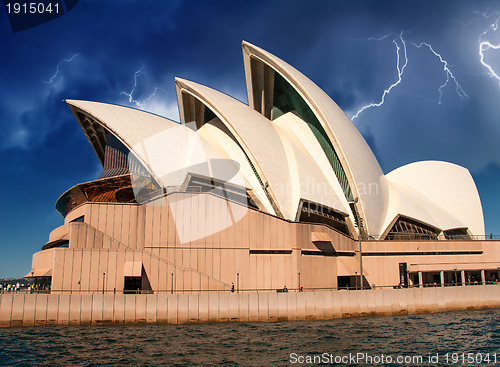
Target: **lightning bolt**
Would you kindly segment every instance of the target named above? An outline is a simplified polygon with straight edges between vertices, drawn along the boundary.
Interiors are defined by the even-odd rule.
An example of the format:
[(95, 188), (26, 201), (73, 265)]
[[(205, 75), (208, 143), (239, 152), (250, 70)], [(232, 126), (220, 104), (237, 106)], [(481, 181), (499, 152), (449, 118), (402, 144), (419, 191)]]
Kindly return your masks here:
[[(500, 48), (500, 44), (493, 44), (488, 41), (483, 41), (483, 37), (487, 35), (487, 34), (491, 32), (495, 32), (498, 28), (498, 24), (500, 20), (497, 18), (494, 23), (493, 23), (484, 31), (480, 34), (479, 39), (479, 46), (478, 51), (480, 59), (480, 63), (488, 70), (488, 74), (491, 78), (495, 78), (500, 84), (500, 76), (494, 70), (492, 66), (485, 61), (485, 51), (492, 49), (496, 50)], [(498, 13), (494, 13), (488, 16), (485, 12), (481, 15), (486, 19), (487, 19), (496, 14), (498, 18)]]
[[(398, 77), (396, 81), (384, 90), (381, 99), (378, 103), (371, 103), (361, 108), (351, 119), (353, 121), (364, 111), (370, 108), (376, 107), (380, 107), (385, 101), (386, 96), (390, 93), (392, 89), (401, 83), (403, 74), (405, 69), (408, 64), (408, 57), (407, 53), (406, 42), (403, 36), (403, 32), (401, 32), (393, 41), (396, 47), (396, 68)], [(437, 57), (443, 66), (443, 69), (446, 74), (446, 80), (439, 88), (439, 96), (438, 103), (441, 104), (443, 94), (443, 90), (451, 80), (455, 83), (457, 94), (463, 99), (468, 96), (463, 89), (450, 69), (446, 60), (437, 52), (434, 49), (431, 45), (425, 42), (417, 43), (412, 42), (413, 45), (418, 48), (426, 47)], [(378, 38), (372, 37), (369, 40), (381, 41), (389, 37), (394, 34), (389, 34)], [(499, 44), (496, 48), (500, 48)], [(500, 76), (498, 80), (500, 81)]]
[(134, 103), (138, 108), (143, 109), (144, 109), (146, 103), (152, 99), (156, 94), (159, 91), (165, 91), (161, 88), (157, 87), (155, 87), (153, 93), (149, 95), (146, 99), (142, 100), (136, 99), (133, 96), (134, 93), (137, 86), (138, 78), (138, 77), (145, 72), (142, 71), (144, 67), (142, 67), (134, 73), (134, 84), (132, 90), (128, 93), (124, 91), (120, 93), (128, 97), (129, 101), (129, 103)]
[(414, 47), (420, 48), (425, 46), (437, 57), (438, 57), (440, 61), (443, 65), (443, 69), (447, 75), (446, 80), (439, 88), (439, 97), (438, 104), (441, 104), (443, 94), (443, 90), (448, 84), (451, 78), (455, 84), (457, 93), (463, 100), (464, 97), (468, 97), (450, 69), (449, 69), (447, 61), (443, 59), (443, 58), (440, 54), (436, 52), (430, 44), (424, 42), (418, 43), (420, 44), (413, 43)]
[[(353, 122), (364, 110), (375, 107), (380, 107), (385, 101), (386, 96), (390, 93), (392, 89), (401, 83), (403, 74), (408, 62), (406, 43), (402, 36), (404, 32), (401, 32), (397, 38), (393, 39), (392, 43), (393, 42), (396, 48), (396, 68), (398, 77), (396, 82), (392, 83), (383, 93), (380, 102), (376, 103), (372, 103), (361, 108), (351, 119)], [(370, 38), (370, 40), (375, 40), (380, 41), (390, 36), (391, 34), (378, 38)], [(403, 51), (404, 62), (401, 59), (401, 55), (400, 53), (402, 47)], [(398, 37), (401, 43), (401, 47), (398, 43)]]
[(61, 65), (66, 62), (68, 63), (72, 61), (72, 60), (80, 54), (77, 54), (79, 53), (75, 54), (70, 58), (68, 59), (64, 59), (60, 61), (59, 62), (57, 65), (55, 74), (47, 81), (42, 81), (43, 83), (48, 84), (52, 84), (54, 80), (57, 76), (59, 74)]

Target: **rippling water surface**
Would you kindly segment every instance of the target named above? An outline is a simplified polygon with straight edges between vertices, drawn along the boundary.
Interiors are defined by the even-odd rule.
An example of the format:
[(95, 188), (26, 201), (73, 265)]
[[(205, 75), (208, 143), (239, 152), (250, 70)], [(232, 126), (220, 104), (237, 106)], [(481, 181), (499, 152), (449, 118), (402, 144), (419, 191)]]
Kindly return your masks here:
[[(435, 358), (437, 353), (439, 365), (500, 365), (500, 310), (487, 310), (404, 316), (375, 317), (319, 321), (272, 323), (231, 323), (179, 325), (155, 324), (100, 326), (67, 326), (0, 329), (0, 365), (17, 366), (116, 366), (130, 365), (135, 366), (271, 366), (276, 365), (287, 366), (316, 365), (313, 360), (307, 359), (327, 353), (330, 358), (327, 365), (360, 365), (374, 364), (385, 365), (437, 365), (429, 361), (429, 354)], [(370, 364), (363, 360), (345, 360), (349, 354), (363, 353), (372, 357), (422, 356), (422, 362), (399, 363), (373, 359)], [(460, 353), (473, 353), (474, 364), (466, 359), (471, 357)], [(344, 358), (344, 363), (335, 363), (335, 359)], [(489, 362), (485, 360), (489, 352)], [(499, 354), (495, 363), (495, 353)], [(452, 357), (458, 358), (455, 364)]]

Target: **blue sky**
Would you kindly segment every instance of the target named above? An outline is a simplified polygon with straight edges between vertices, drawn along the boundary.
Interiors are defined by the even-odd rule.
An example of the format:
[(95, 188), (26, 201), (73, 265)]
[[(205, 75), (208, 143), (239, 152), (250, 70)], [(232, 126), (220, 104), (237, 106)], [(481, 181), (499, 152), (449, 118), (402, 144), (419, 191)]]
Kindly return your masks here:
[[(54, 207), (57, 197), (76, 184), (97, 178), (102, 169), (88, 142), (63, 99), (84, 99), (136, 107), (178, 120), (174, 81), (176, 75), (213, 87), (247, 102), (241, 47), (242, 39), (256, 44), (290, 63), (324, 89), (351, 118), (364, 106), (381, 101), (384, 91), (393, 85), (381, 106), (365, 109), (354, 121), (374, 151), (385, 173), (410, 162), (429, 159), (453, 162), (469, 169), (478, 187), (484, 211), (486, 232), (500, 234), (500, 194), (497, 189), (500, 175), (500, 50), (493, 47), (500, 43), (500, 32), (495, 25), (500, 18), (500, 3), (489, 1), (308, 1), (278, 0), (253, 2), (223, 1), (109, 1), (81, 0), (72, 11), (48, 23), (17, 33), (12, 33), (5, 9), (0, 10), (0, 124), (1, 128), (0, 155), (2, 166), (0, 173), (1, 204), (0, 277), (22, 276), (30, 271), (32, 254), (42, 248), (51, 230), (64, 222)], [(399, 76), (397, 60), (399, 48)]]

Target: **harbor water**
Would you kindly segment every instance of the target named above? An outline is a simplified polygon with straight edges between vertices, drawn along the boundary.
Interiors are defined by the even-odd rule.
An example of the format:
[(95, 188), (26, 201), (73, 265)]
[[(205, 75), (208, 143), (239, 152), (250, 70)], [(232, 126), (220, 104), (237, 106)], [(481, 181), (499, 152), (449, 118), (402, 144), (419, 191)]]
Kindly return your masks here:
[(265, 323), (214, 323), (174, 325), (168, 324), (109, 325), (105, 326), (44, 326), (0, 329), (0, 365), (11, 366), (245, 366), (378, 365), (468, 365), (492, 366), (500, 364), (500, 310), (479, 310), (416, 315), (368, 317), (322, 321), (308, 321)]

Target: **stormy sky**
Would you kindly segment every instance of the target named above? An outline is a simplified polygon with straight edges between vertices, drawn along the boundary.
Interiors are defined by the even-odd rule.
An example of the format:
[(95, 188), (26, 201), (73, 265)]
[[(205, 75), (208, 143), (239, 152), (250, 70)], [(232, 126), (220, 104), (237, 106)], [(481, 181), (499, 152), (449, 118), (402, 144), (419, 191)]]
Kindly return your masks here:
[(178, 76), (204, 84), (231, 95), (242, 101), (247, 101), (240, 41), (246, 40), (267, 50), (291, 64), (315, 82), (352, 118), (366, 105), (380, 104), (364, 110), (353, 120), (371, 146), (385, 173), (405, 164), (422, 160), (443, 160), (464, 166), (471, 172), (479, 191), (484, 213), (486, 233), (500, 234), (500, 194), (497, 189), (500, 178), (500, 50), (494, 47), (500, 44), (500, 1), (408, 1), (404, 0), (366, 1), (207, 1), (81, 0), (74, 9), (57, 19), (24, 31), (12, 33), (5, 8), (0, 11), (0, 118), (1, 198), (0, 277), (22, 276), (30, 271), (32, 254), (47, 242), (50, 231), (64, 222), (54, 207), (59, 195), (76, 184), (97, 178), (102, 169), (90, 145), (63, 99), (84, 99), (140, 108), (179, 121), (173, 77)]

